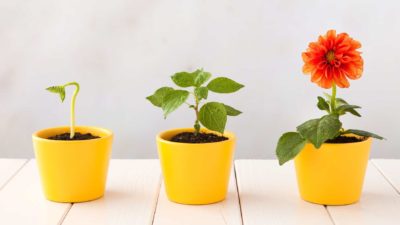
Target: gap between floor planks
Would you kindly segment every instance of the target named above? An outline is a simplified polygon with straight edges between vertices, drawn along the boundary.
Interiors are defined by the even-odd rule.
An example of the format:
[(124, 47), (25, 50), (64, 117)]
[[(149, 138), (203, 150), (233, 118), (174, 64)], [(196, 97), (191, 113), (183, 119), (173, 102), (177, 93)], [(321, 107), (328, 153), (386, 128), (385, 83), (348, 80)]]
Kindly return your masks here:
[(63, 220), (63, 225), (90, 224), (102, 225), (115, 224), (152, 224), (153, 218), (160, 187), (161, 178), (161, 174), (158, 160), (129, 160), (119, 159), (110, 161), (109, 177), (107, 183), (107, 189), (104, 197), (94, 201), (73, 204), (73, 205)]
[(42, 194), (42, 188), (40, 184), (40, 179), (35, 161), (36, 160), (29, 160), (7, 184), (0, 192), (0, 217), (3, 224), (21, 224), (42, 225), (51, 224), (49, 225), (59, 224), (61, 219), (71, 205), (68, 203), (56, 203), (45, 200), (44, 196)]
[(0, 182), (0, 191), (16, 176), (19, 172), (29, 161), (29, 159), (2, 159), (5, 160), (20, 160), (22, 161), (18, 167), (14, 169), (14, 171), (7, 177), (9, 178), (4, 178), (4, 180), (1, 184)]
[[(397, 163), (394, 165), (392, 164), (392, 166), (397, 167), (399, 168), (390, 168), (391, 170), (395, 169), (397, 171), (395, 172), (396, 174), (399, 170), (400, 172), (400, 160), (396, 159), (373, 159), (371, 160), (370, 160), (374, 166), (381, 174), (389, 184), (393, 187), (396, 192), (400, 195), (400, 175), (398, 179), (397, 180), (394, 174), (390, 174), (391, 172), (393, 173), (394, 171), (389, 171), (389, 169), (387, 168), (384, 167), (386, 166), (381, 164), (386, 164)], [(386, 173), (385, 175), (385, 171), (386, 169)], [(384, 166), (383, 167), (383, 168), (380, 167)]]
[(236, 160), (235, 165), (242, 217), (244, 225), (286, 224), (287, 225), (303, 223), (309, 225), (332, 225), (333, 223), (327, 211), (324, 206), (312, 204), (301, 200), (298, 194), (295, 172), (293, 162), (290, 162), (281, 168), (276, 160)]
[[(370, 160), (365, 178), (363, 192), (360, 201), (357, 203), (346, 206), (327, 206), (328, 210), (332, 217), (336, 225), (354, 224), (373, 225), (377, 224), (396, 225), (400, 222), (400, 215), (398, 211), (400, 208), (400, 197), (398, 192), (394, 186), (390, 182), (387, 177), (389, 171), (385, 171), (378, 168), (374, 162), (374, 160)], [(384, 160), (381, 164), (385, 164)]]
[(167, 197), (163, 183), (160, 192), (157, 207), (154, 219), (154, 225), (202, 225), (206, 224), (211, 225), (242, 225), (242, 222), (236, 184), (233, 166), (232, 168), (227, 197), (224, 201), (207, 205), (184, 205), (171, 202)]

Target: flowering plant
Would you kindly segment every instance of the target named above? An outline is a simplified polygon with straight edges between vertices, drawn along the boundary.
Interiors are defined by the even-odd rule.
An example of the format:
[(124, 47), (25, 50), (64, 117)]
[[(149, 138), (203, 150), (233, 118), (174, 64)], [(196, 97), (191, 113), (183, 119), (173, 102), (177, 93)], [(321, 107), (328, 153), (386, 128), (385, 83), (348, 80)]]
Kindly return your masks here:
[[(342, 143), (362, 141), (370, 137), (382, 140), (381, 136), (365, 131), (353, 129), (344, 129), (339, 117), (348, 113), (358, 117), (362, 117), (357, 110), (362, 107), (350, 104), (341, 98), (336, 98), (337, 87), (346, 88), (350, 86), (348, 79), (355, 80), (361, 77), (363, 70), (363, 61), (360, 50), (361, 44), (352, 38), (346, 33), (336, 34), (336, 30), (330, 30), (323, 36), (319, 36), (318, 41), (310, 43), (307, 50), (301, 54), (304, 62), (303, 73), (311, 75), (311, 81), (321, 87), (327, 89), (332, 89), (332, 95), (325, 94), (325, 97), (318, 96), (317, 108), (328, 113), (320, 118), (308, 120), (297, 127), (297, 132), (288, 132), (283, 134), (280, 138), (277, 145), (276, 152), (280, 165), (281, 165), (297, 156), (308, 141), (316, 148), (320, 148), (323, 143)], [(357, 136), (345, 141), (350, 133)]]

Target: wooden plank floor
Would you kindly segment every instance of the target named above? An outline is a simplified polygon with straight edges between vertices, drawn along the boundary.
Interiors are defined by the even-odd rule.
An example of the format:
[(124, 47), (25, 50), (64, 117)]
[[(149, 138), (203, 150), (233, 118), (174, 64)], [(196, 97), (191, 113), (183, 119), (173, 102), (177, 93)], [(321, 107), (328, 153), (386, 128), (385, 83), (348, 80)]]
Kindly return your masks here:
[(228, 195), (225, 201), (208, 205), (183, 205), (174, 203), (168, 200), (165, 192), (164, 187), (160, 190), (160, 194), (155, 216), (154, 221), (154, 225), (242, 225), (241, 217), (235, 177), (233, 173), (231, 176)]
[(0, 191), (0, 224), (9, 225), (51, 225), (60, 224), (60, 223), (72, 205), (68, 203), (57, 203), (45, 200), (45, 199), (41, 191), (40, 180), (35, 160), (30, 160)]
[(28, 160), (24, 159), (0, 159), (0, 191), (22, 167)]
[(152, 222), (160, 186), (161, 174), (158, 161), (154, 160), (112, 160), (110, 164), (107, 188), (107, 192), (104, 197), (96, 201), (74, 204), (68, 214), (65, 218), (63, 224), (68, 225), (88, 225), (92, 224), (99, 225), (114, 225), (125, 224), (136, 225), (151, 224)]
[(352, 205), (344, 206), (327, 207), (306, 202), (301, 200), (298, 194), (295, 173), (292, 162), (280, 167), (276, 160), (236, 160), (231, 177), (227, 199), (222, 202), (210, 205), (196, 206), (183, 205), (170, 202), (166, 197), (163, 184), (158, 160), (111, 160), (106, 195), (101, 199), (90, 202), (73, 204), (52, 202), (45, 200), (42, 193), (35, 160), (13, 159), (0, 159), (0, 224), (11, 225), (27, 224), (31, 225), (85, 225), (89, 224), (104, 225), (118, 224), (163, 225), (264, 225), (268, 224), (281, 225), (302, 224), (313, 225), (370, 225), (374, 224), (396, 225), (400, 224), (400, 160), (373, 159), (370, 163), (366, 175), (363, 195), (360, 202)]
[(302, 200), (298, 196), (296, 179), (295, 174), (294, 167), (292, 162), (280, 167), (276, 160), (237, 160), (235, 164), (238, 183), (240, 200), (244, 224), (254, 225), (277, 224), (294, 225), (294, 224), (317, 225), (331, 225), (332, 222), (324, 206), (309, 203)]
[(400, 224), (400, 196), (396, 191), (387, 181), (371, 162), (368, 167), (364, 183), (364, 187), (362, 199), (356, 204), (340, 207), (327, 207), (336, 225), (356, 225), (360, 224), (364, 225), (396, 225)]

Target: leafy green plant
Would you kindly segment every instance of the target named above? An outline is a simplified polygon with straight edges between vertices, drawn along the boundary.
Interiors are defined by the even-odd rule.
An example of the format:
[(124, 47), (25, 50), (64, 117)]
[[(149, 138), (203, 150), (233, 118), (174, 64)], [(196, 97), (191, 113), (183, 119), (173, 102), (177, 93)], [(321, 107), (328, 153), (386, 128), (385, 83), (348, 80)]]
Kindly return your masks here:
[(364, 137), (370, 137), (382, 140), (384, 138), (373, 133), (361, 130), (351, 129), (344, 129), (339, 118), (348, 113), (358, 117), (361, 117), (360, 113), (355, 109), (360, 109), (360, 106), (350, 104), (342, 98), (336, 98), (336, 87), (334, 84), (332, 90), (332, 95), (325, 94), (325, 97), (318, 96), (317, 108), (328, 113), (320, 118), (318, 118), (309, 120), (298, 126), (297, 127), (297, 132), (288, 132), (283, 134), (280, 138), (277, 145), (276, 152), (280, 165), (282, 165), (286, 162), (294, 158), (303, 148), (306, 143), (309, 142), (314, 145), (315, 148), (319, 149), (323, 143), (329, 140), (334, 139), (342, 135), (353, 134)]
[[(211, 78), (212, 75), (202, 69), (199, 69), (193, 72), (179, 72), (171, 76), (172, 81), (178, 86), (182, 88), (191, 88), (192, 91), (183, 90), (170, 87), (162, 87), (155, 91), (155, 93), (147, 98), (154, 106), (159, 107), (164, 111), (164, 119), (183, 104), (187, 104), (194, 112), (195, 116), (195, 120), (194, 124), (195, 134), (198, 134), (202, 125), (210, 130), (216, 131), (222, 134), (224, 132), (227, 120), (227, 116), (236, 116), (242, 113), (238, 110), (225, 104), (217, 102), (209, 102), (201, 105), (202, 101), (207, 100), (209, 92), (226, 94), (235, 92), (244, 87), (245, 86), (225, 77), (218, 77), (212, 80), (207, 85), (203, 85)], [(193, 104), (186, 102), (191, 94), (195, 100)]]
[(64, 102), (65, 98), (65, 87), (70, 86), (75, 86), (75, 90), (72, 97), (70, 109), (70, 139), (72, 139), (75, 135), (75, 103), (77, 95), (80, 89), (80, 87), (78, 83), (76, 82), (70, 82), (60, 86), (52, 86), (45, 89), (51, 92), (58, 94), (62, 102)]

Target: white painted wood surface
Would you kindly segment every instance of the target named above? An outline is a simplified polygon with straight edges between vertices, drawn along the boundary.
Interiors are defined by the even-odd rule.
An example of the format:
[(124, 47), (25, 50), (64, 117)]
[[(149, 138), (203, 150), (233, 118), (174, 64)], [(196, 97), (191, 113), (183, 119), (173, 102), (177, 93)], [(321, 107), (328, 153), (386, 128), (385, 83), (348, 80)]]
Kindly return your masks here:
[(63, 225), (120, 225), (124, 224), (135, 225), (151, 225), (157, 201), (161, 180), (161, 174), (158, 160), (112, 160), (110, 164), (107, 189), (105, 196), (99, 200), (83, 203), (75, 203), (65, 218)]
[(241, 206), (244, 225), (264, 225), (268, 224), (279, 225), (331, 225), (332, 222), (324, 206), (309, 203), (301, 200), (298, 194), (295, 173), (292, 162), (280, 167), (276, 160), (236, 160), (235, 165)]
[(397, 191), (400, 195), (400, 160), (392, 159), (373, 159), (372, 162), (375, 166), (393, 186)]
[(168, 200), (165, 192), (164, 185), (161, 188), (157, 207), (154, 220), (154, 225), (242, 225), (241, 220), (240, 207), (239, 205), (235, 177), (233, 172), (231, 176), (228, 193), (226, 200), (218, 203), (207, 205), (185, 205), (174, 203)]
[(375, 167), (371, 162), (368, 167), (365, 179), (363, 194), (359, 203), (346, 206), (329, 206), (328, 209), (336, 225), (396, 225), (400, 224), (400, 196)]
[(59, 203), (51, 202), (45, 199), (42, 193), (36, 162), (34, 160), (30, 160), (8, 183), (0, 192), (0, 224), (9, 225), (57, 225), (68, 211), (71, 205), (67, 203)]
[[(158, 160), (111, 160), (106, 196), (96, 201), (75, 204), (49, 202), (45, 199), (42, 193), (36, 162), (32, 160), (25, 164), (26, 160), (0, 159), (0, 186), (3, 182), (3, 187), (0, 191), (0, 225), (56, 225), (60, 224), (69, 225), (106, 225), (115, 224), (144, 225), (148, 224), (165, 225), (221, 225), (261, 225), (269, 224), (278, 225), (282, 224), (333, 225), (400, 225), (400, 160), (372, 160), (367, 171), (362, 199), (359, 203), (346, 206), (326, 207), (305, 202), (298, 195), (295, 173), (292, 162), (280, 168), (276, 160), (239, 160), (235, 161), (236, 180), (234, 173), (231, 178), (228, 197), (225, 201), (215, 204), (200, 206), (190, 206), (173, 203), (168, 200), (161, 182), (161, 175)], [(239, 199), (237, 189), (239, 189)]]
[(26, 159), (0, 159), (0, 191), (4, 185), (10, 180), (27, 161)]

